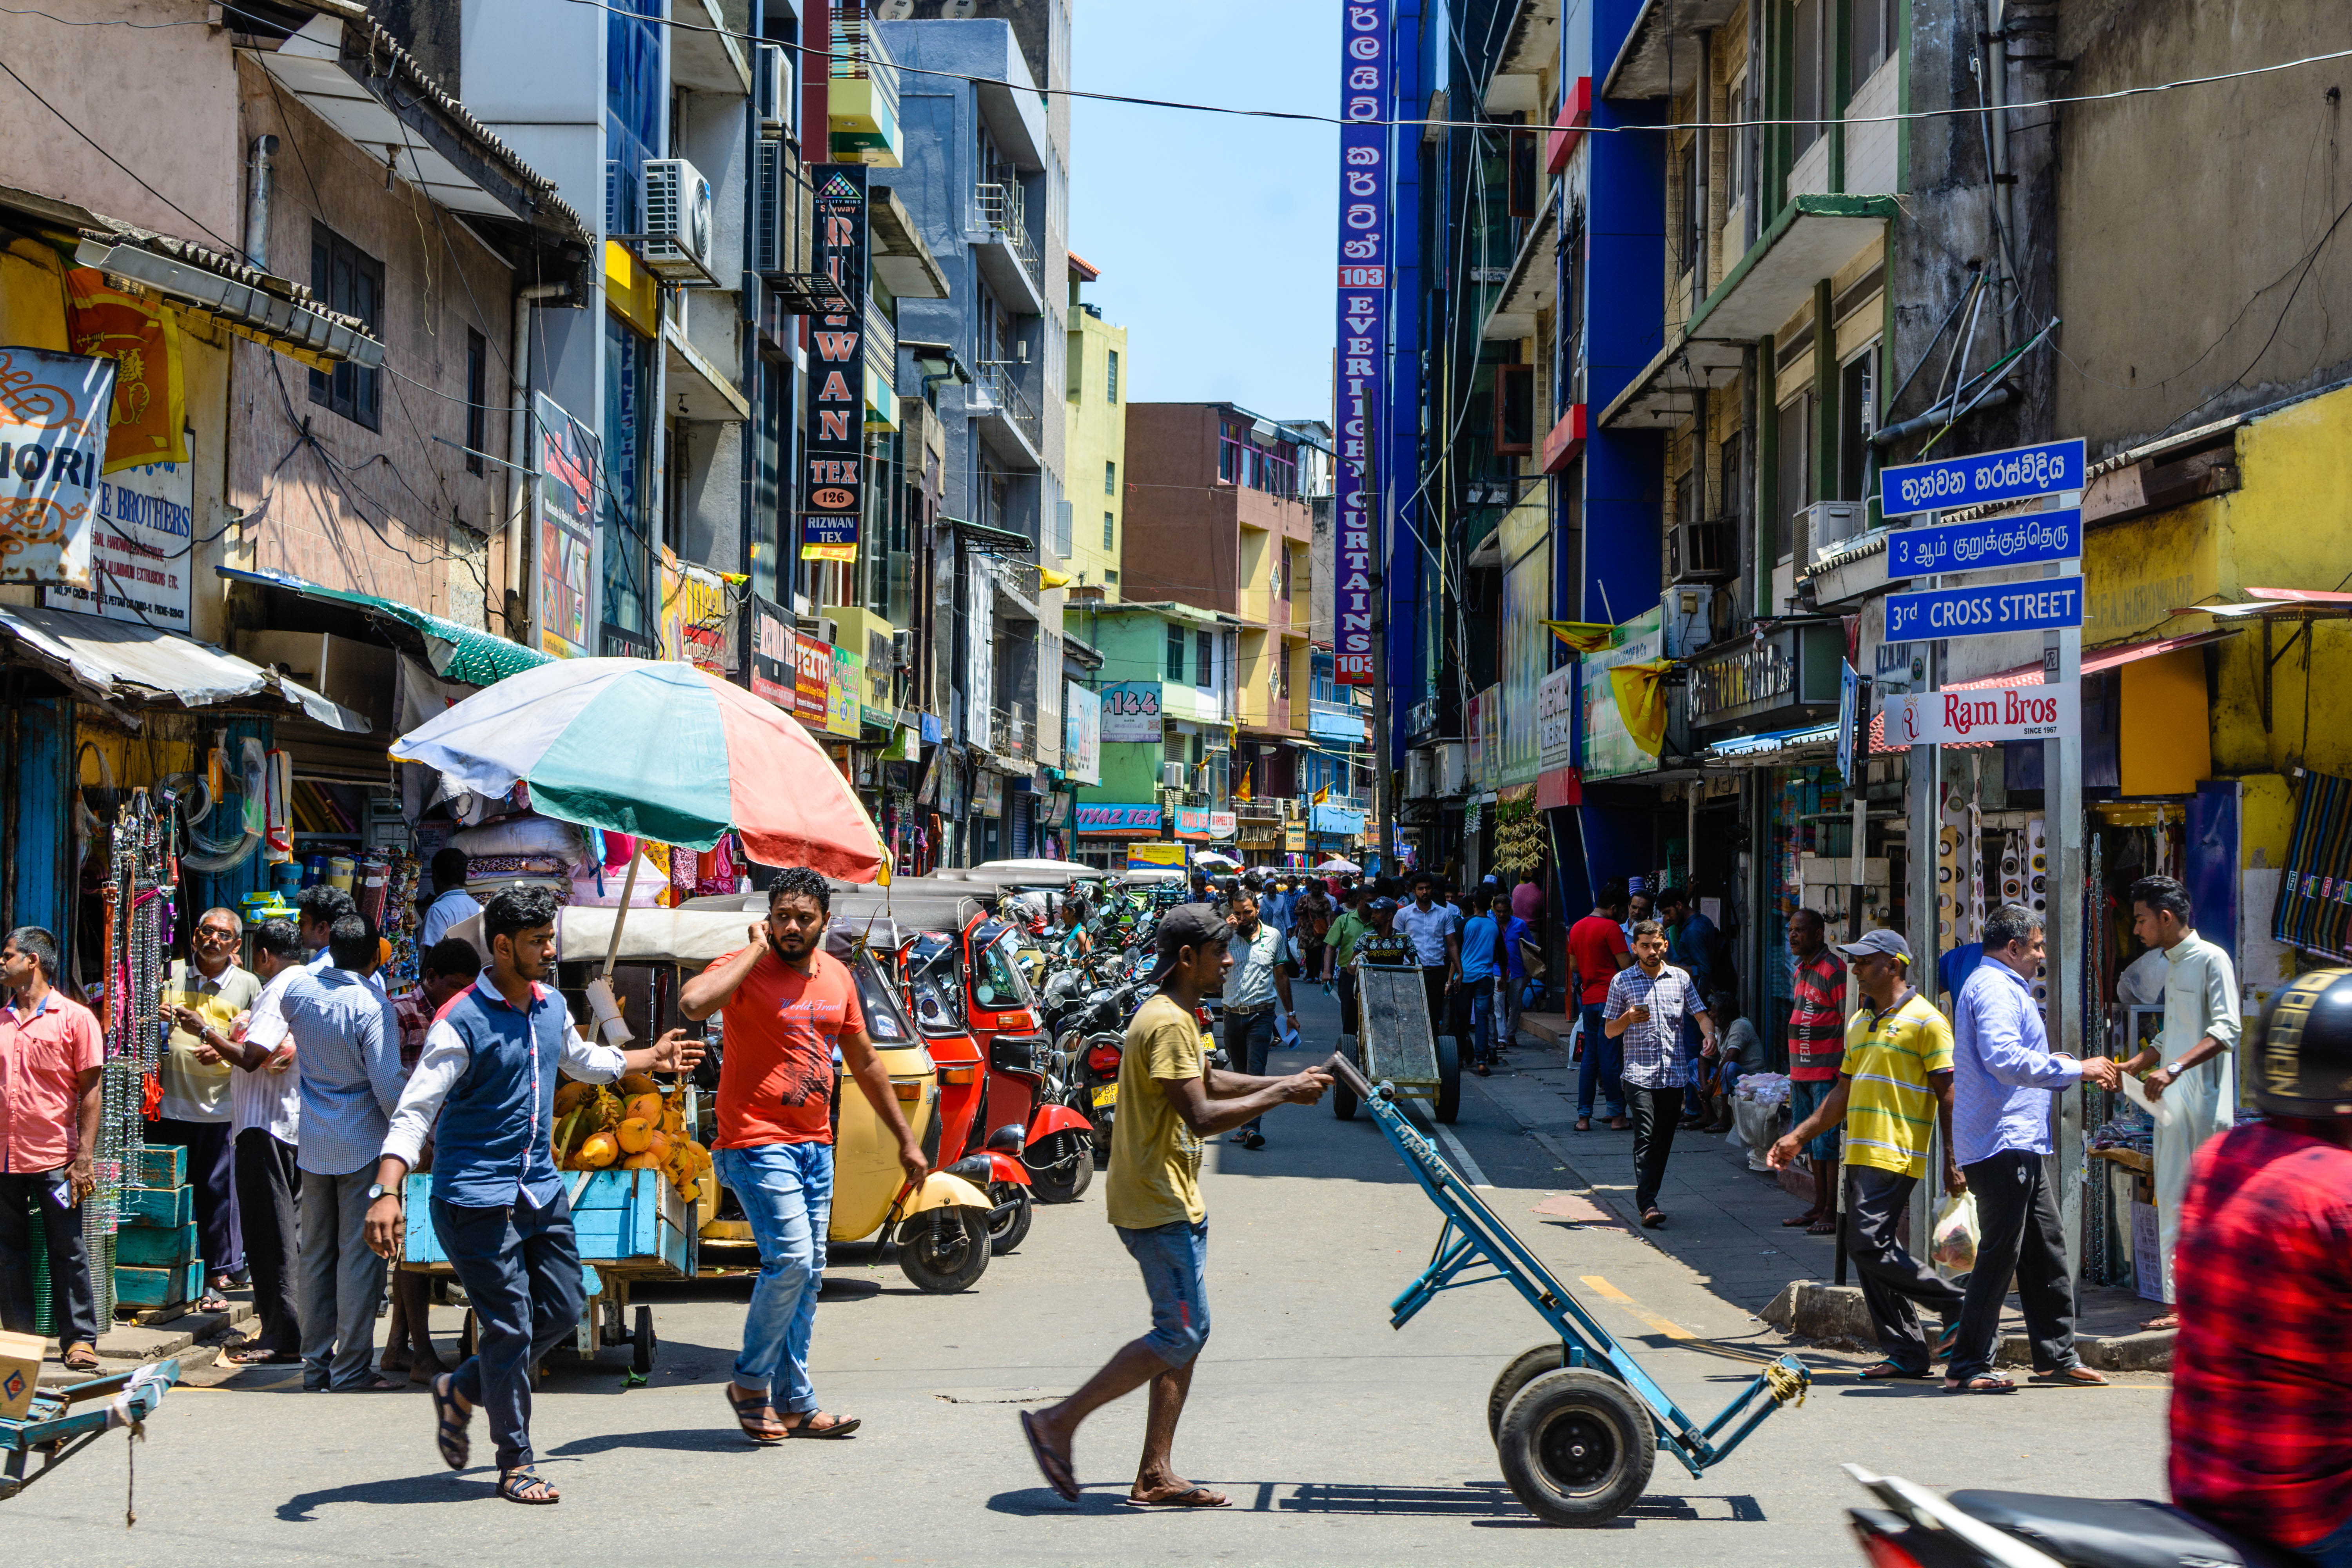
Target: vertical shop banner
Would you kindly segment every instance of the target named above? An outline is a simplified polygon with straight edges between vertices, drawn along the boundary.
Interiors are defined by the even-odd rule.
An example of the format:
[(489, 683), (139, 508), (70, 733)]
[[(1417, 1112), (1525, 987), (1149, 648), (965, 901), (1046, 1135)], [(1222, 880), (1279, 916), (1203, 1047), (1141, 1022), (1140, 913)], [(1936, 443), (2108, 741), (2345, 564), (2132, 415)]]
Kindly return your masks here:
[(102, 471), (110, 474), (125, 468), (189, 462), (184, 375), (179, 332), (169, 309), (157, 298), (135, 296), (109, 287), (102, 270), (75, 267), (65, 273), (69, 339), (76, 352), (111, 360), (117, 366)]
[(1338, 426), (1334, 679), (1340, 685), (1370, 685), (1373, 681), (1377, 625), (1373, 584), (1380, 536), (1379, 489), (1373, 457), (1387, 354), (1387, 227), (1390, 187), (1388, 109), (1391, 94), (1391, 0), (1341, 0), (1343, 22), (1336, 396)]
[(598, 625), (596, 552), (600, 453), (597, 437), (542, 393), (534, 395), (534, 467), (538, 475), (537, 552), (532, 616), (541, 651), (563, 658), (591, 655), (590, 630)]
[(90, 588), (93, 527), (117, 368), (112, 359), (85, 357), (22, 347), (0, 348), (0, 581)]
[(660, 548), (661, 614), (657, 657), (663, 660), (692, 663), (702, 669), (724, 677), (731, 670), (733, 639), (728, 633), (730, 617), (726, 580), (719, 574), (689, 563), (680, 563), (668, 545)]
[(186, 633), (190, 626), (194, 470), (190, 462), (165, 462), (118, 469), (98, 483), (89, 556), (93, 582), (89, 587), (47, 586), (41, 591), (42, 606), (66, 609)]
[(794, 632), (795, 689), (794, 714), (809, 726), (821, 730), (826, 727), (831, 712), (834, 673), (833, 647), (814, 637)]
[(863, 471), (865, 379), (863, 305), (867, 294), (867, 171), (864, 164), (822, 164), (813, 167), (814, 264), (853, 304), (853, 313), (820, 315), (810, 322), (811, 360), (805, 429), (803, 481), (800, 487), (801, 559), (855, 562), (865, 488)]
[(859, 694), (864, 682), (864, 656), (835, 647), (831, 648), (832, 674), (826, 727), (830, 734), (855, 740), (862, 733), (862, 706)]
[(1100, 740), (1107, 742), (1135, 743), (1159, 743), (1162, 741), (1161, 683), (1155, 680), (1133, 680), (1107, 683), (1100, 691)]
[(754, 694), (791, 712), (797, 708), (797, 635), (782, 606), (756, 596), (751, 601), (754, 620), (751, 688)]
[(1064, 743), (1063, 766), (1070, 782), (1089, 785), (1100, 783), (1100, 745), (1102, 738), (1101, 696), (1074, 682), (1066, 682), (1064, 710)]

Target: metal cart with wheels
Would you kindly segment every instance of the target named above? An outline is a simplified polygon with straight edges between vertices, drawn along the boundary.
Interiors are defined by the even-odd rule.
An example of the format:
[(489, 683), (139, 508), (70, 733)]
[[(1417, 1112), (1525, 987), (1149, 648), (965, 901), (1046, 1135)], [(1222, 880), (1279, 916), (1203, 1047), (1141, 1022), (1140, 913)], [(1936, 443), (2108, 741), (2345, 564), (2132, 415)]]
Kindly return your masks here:
[[(15, 1496), (113, 1427), (141, 1422), (152, 1414), (180, 1374), (180, 1362), (173, 1358), (121, 1373), (34, 1392), (23, 1415), (0, 1418), (0, 1501)], [(39, 1454), (41, 1468), (26, 1473), (27, 1458)], [(0, 1393), (15, 1393), (0, 1380)], [(11, 1371), (11, 1379), (28, 1375)]]
[[(1459, 1112), (1462, 1071), (1458, 1042), (1453, 1036), (1439, 1037), (1429, 1014), (1423, 978), (1420, 968), (1365, 964), (1354, 969), (1359, 1011), (1356, 1065), (1366, 1079), (1427, 1095), (1438, 1122), (1452, 1123)], [(1342, 1120), (1352, 1120), (1359, 1097), (1343, 1083), (1333, 1093), (1333, 1111)]]
[(1346, 1056), (1334, 1054), (1326, 1068), (1368, 1109), (1445, 1220), (1429, 1264), (1391, 1305), (1391, 1326), (1400, 1328), (1442, 1291), (1499, 1279), (1508, 1281), (1559, 1336), (1522, 1353), (1504, 1369), (1490, 1393), (1487, 1418), (1506, 1479), (1524, 1505), (1547, 1522), (1568, 1526), (1599, 1525), (1630, 1507), (1648, 1484), (1657, 1451), (1671, 1453), (1696, 1477), (1724, 1459), (1780, 1405), (1803, 1397), (1811, 1374), (1793, 1354), (1775, 1359), (1705, 1426), (1683, 1411), (1645, 1373), (1637, 1361), (1520, 1241), (1397, 1104), (1399, 1085), (1366, 1076)]

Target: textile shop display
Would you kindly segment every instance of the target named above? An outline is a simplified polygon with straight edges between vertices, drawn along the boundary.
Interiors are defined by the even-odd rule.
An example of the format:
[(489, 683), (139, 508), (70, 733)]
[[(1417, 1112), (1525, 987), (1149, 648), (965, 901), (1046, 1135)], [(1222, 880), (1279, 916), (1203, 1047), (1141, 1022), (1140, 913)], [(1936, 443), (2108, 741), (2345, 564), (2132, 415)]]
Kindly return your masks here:
[(2307, 770), (2304, 774), (2294, 830), (2273, 921), (2273, 940), (2311, 952), (2352, 956), (2347, 931), (2352, 928), (2352, 780)]

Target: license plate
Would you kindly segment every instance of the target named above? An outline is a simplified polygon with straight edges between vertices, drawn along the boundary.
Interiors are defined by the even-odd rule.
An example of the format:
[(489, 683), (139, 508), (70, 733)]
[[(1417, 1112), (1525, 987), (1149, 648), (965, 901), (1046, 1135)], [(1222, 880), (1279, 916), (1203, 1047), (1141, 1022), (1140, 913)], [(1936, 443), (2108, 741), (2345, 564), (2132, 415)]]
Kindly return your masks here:
[(1118, 1095), (1118, 1084), (1113, 1083), (1092, 1089), (1091, 1103), (1096, 1110), (1116, 1105)]

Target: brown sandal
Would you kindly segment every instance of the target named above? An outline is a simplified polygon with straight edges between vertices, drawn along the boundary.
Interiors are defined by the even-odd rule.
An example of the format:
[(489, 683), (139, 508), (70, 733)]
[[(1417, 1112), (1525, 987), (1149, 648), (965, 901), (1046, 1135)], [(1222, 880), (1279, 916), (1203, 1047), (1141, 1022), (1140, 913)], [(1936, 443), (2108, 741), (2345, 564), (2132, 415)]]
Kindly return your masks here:
[(78, 1343), (64, 1351), (61, 1356), (61, 1363), (67, 1370), (79, 1372), (97, 1372), (101, 1370), (101, 1363), (93, 1346), (87, 1342)]

